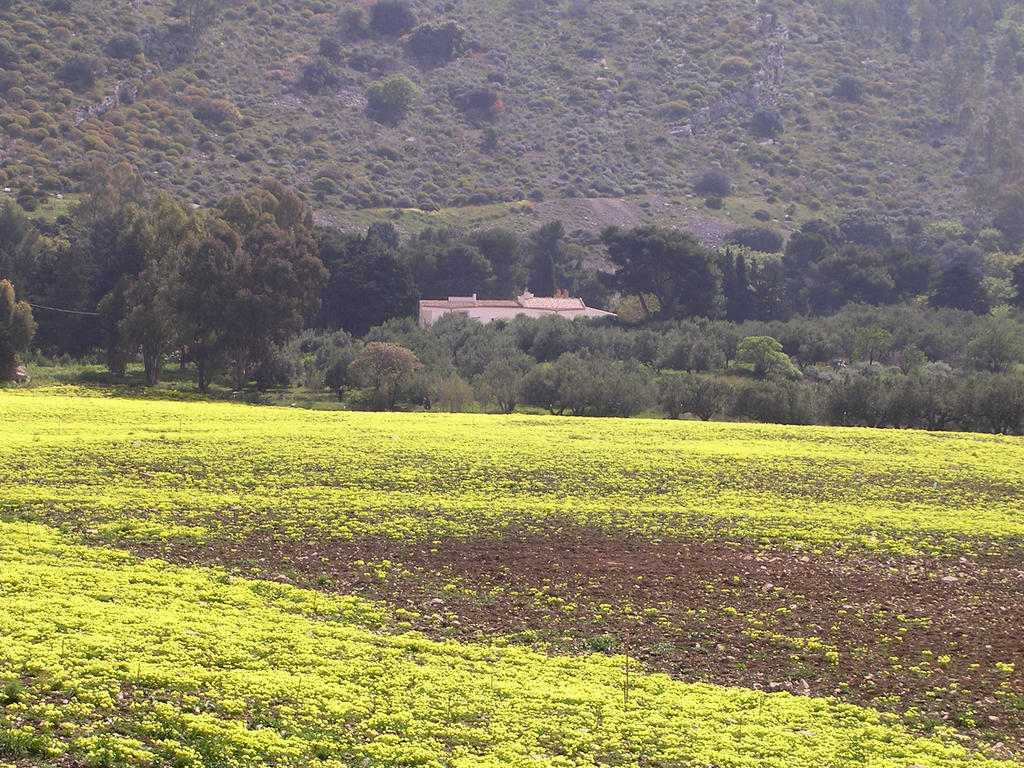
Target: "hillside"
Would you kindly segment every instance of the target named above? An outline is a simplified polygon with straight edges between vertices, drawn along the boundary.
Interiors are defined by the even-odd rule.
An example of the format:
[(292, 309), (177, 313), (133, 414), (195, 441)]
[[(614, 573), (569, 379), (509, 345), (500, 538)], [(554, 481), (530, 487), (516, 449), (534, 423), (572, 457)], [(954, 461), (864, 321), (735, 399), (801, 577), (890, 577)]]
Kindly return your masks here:
[[(726, 223), (827, 215), (830, 210), (870, 207), (894, 219), (988, 218), (1016, 180), (1013, 161), (1020, 88), (1022, 10), (1014, 3), (933, 0), (904, 4), (870, 0), (647, 2), (512, 0), (427, 2), (386, 0), (370, 6), (339, 0), (137, 0), (127, 3), (92, 0), (5, 1), (0, 12), (0, 178), (25, 207), (87, 190), (91, 166), (125, 158), (144, 173), (145, 183), (205, 205), (269, 175), (301, 191), (322, 223), (357, 227), (368, 209), (417, 208), (427, 212), (524, 200), (516, 211), (499, 206), (494, 215), (534, 227), (542, 202), (592, 198), (594, 215), (579, 215), (568, 231), (618, 223), (623, 205), (639, 220), (686, 225), (693, 216), (709, 214)], [(719, 168), (731, 187), (722, 208), (706, 209), (704, 197), (724, 197), (714, 182), (693, 193), (703, 174)]]

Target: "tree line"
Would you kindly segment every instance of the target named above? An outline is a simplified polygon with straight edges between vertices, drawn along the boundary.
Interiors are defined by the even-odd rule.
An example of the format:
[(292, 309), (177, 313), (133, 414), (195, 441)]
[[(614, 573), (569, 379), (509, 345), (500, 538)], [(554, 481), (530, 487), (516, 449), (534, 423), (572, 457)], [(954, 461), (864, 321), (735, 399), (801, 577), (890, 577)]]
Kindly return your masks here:
[[(131, 167), (125, 163), (91, 173), (86, 199), (55, 223), (30, 219), (13, 200), (0, 203), (0, 276), (10, 280), (21, 298), (32, 304), (82, 312), (101, 312), (101, 323), (84, 315), (38, 312), (36, 347), (50, 354), (82, 355), (95, 348), (106, 348), (115, 362), (125, 354), (117, 339), (133, 344), (142, 332), (140, 312), (131, 320), (119, 316), (126, 300), (143, 301), (144, 284), (185, 282), (207, 278), (170, 265), (175, 260), (215, 259), (210, 248), (231, 253), (230, 259), (268, 247), (263, 237), (272, 231), (290, 240), (275, 246), (278, 253), (291, 248), (299, 260), (319, 259), (326, 273), (308, 274), (307, 294), (284, 325), (290, 333), (305, 327), (345, 330), (358, 336), (391, 318), (415, 315), (418, 299), (475, 293), (486, 298), (515, 298), (525, 287), (542, 296), (566, 289), (592, 306), (618, 311), (624, 321), (641, 325), (694, 318), (768, 322), (830, 315), (851, 302), (882, 306), (910, 303), (965, 310), (981, 315), (1000, 305), (1024, 307), (1024, 261), (997, 229), (970, 230), (955, 222), (902, 221), (892, 229), (868, 212), (851, 212), (833, 222), (810, 220), (788, 236), (766, 225), (733, 230), (724, 249), (706, 249), (689, 233), (662, 227), (608, 228), (598, 236), (570, 238), (560, 221), (543, 222), (525, 235), (500, 227), (468, 231), (442, 226), (403, 237), (390, 222), (377, 222), (361, 233), (315, 226), (299, 197), (276, 181), (222, 201), (211, 210), (199, 210), (161, 194), (147, 200)], [(169, 313), (203, 297), (170, 296), (166, 287), (156, 303)], [(260, 221), (269, 199), (283, 200), (290, 220)], [(199, 331), (187, 346), (204, 356), (206, 345)], [(245, 275), (237, 266), (235, 280), (258, 279), (255, 270)], [(178, 324), (193, 322), (179, 315)]]
[(628, 417), (640, 414), (707, 419), (718, 418), (803, 424), (979, 430), (1019, 434), (1024, 427), (1024, 377), (1019, 370), (1024, 354), (1024, 322), (1009, 314), (980, 317), (966, 311), (902, 306), (882, 310), (858, 304), (815, 322), (804, 318), (783, 322), (685, 320), (633, 328), (609, 321), (571, 321), (555, 316), (498, 321), (485, 325), (458, 314), (447, 315), (425, 330), (408, 318), (394, 318), (356, 338), (345, 332), (306, 331), (281, 350), (274, 362), (275, 382), (329, 390), (352, 408), (419, 408), (457, 411), (479, 409), (508, 413), (526, 407), (563, 415)]
[[(829, 404), (822, 391), (855, 393), (888, 382), (871, 396), (878, 404), (940, 375), (972, 389), (1013, 374), (1023, 357), (1020, 310), (1024, 305), (1024, 261), (995, 230), (970, 231), (957, 223), (904, 221), (895, 232), (867, 213), (849, 213), (835, 222), (809, 221), (788, 237), (761, 225), (734, 230), (721, 250), (705, 248), (689, 233), (660, 227), (608, 228), (590, 243), (571, 242), (560, 221), (547, 222), (524, 235), (497, 227), (470, 232), (438, 227), (404, 237), (387, 221), (356, 234), (314, 225), (310, 211), (295, 193), (274, 179), (204, 210), (160, 194), (148, 200), (127, 164), (94, 174), (88, 195), (68, 216), (51, 223), (30, 220), (11, 200), (0, 205), (0, 275), (12, 285), (6, 305), (19, 308), (18, 345), (7, 343), (7, 359), (22, 354), (36, 324), (35, 347), (49, 355), (81, 355), (100, 348), (111, 371), (123, 375), (130, 360), (141, 359), (147, 383), (156, 384), (171, 358), (192, 370), (201, 391), (224, 371), (235, 389), (298, 381), (329, 388), (365, 407), (478, 402), (504, 411), (524, 404), (558, 413), (630, 414), (658, 407), (666, 413), (754, 418), (751, 391), (786, 393), (790, 416), (772, 405), (772, 418), (831, 422), (839, 412), (848, 423), (937, 423), (929, 417), (878, 416)], [(556, 318), (467, 327), (447, 318), (435, 329), (420, 331), (413, 320), (418, 298), (460, 293), (510, 299), (528, 286), (541, 296), (565, 290), (620, 313), (618, 324), (575, 324)], [(682, 380), (715, 403), (692, 410), (669, 394)], [(940, 421), (967, 427), (981, 424), (960, 400), (955, 415)], [(379, 357), (402, 369), (401, 385), (373, 372)], [(605, 268), (583, 267), (588, 253), (604, 256)], [(34, 319), (12, 292), (39, 308)]]

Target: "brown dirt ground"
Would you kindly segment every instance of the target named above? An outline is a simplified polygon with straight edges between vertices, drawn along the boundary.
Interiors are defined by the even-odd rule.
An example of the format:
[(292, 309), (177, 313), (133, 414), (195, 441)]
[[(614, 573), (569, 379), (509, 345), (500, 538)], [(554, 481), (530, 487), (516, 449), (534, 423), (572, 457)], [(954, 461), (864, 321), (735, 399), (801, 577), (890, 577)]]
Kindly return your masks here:
[(867, 555), (809, 555), (796, 551), (761, 551), (727, 542), (655, 541), (590, 529), (559, 529), (544, 535), (508, 532), (502, 538), (409, 542), (379, 538), (356, 541), (263, 540), (193, 544), (143, 542), (131, 547), (136, 553), (181, 562), (216, 564), (249, 576), (258, 567), (260, 575), (326, 591), (355, 594), (403, 609), (412, 627), (432, 637), (478, 642), (503, 636), (556, 653), (624, 652), (678, 679), (833, 697), (901, 714), (908, 726), (923, 733), (949, 725), (971, 742), (1006, 758), (1024, 756), (1024, 601), (1024, 564), (1015, 558), (928, 558)]

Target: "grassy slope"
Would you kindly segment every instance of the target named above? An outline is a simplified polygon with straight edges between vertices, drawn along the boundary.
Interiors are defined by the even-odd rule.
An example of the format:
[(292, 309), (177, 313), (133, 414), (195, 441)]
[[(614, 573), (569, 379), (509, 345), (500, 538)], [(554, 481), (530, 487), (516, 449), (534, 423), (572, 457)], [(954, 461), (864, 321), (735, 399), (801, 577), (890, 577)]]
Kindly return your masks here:
[[(299, 75), (349, 4), (341, 0), (229, 1), (184, 62), (156, 53), (115, 60), (104, 51), (115, 30), (132, 33), (152, 46), (168, 25), (169, 0), (110, 3), (92, 0), (48, 4), (15, 0), (0, 16), (0, 36), (19, 54), (8, 68), (0, 120), (6, 132), (3, 172), (9, 185), (31, 184), (50, 194), (78, 190), (88, 161), (126, 158), (144, 172), (147, 182), (207, 203), (268, 174), (278, 176), (306, 192), (322, 221), (356, 227), (365, 221), (354, 209), (387, 206), (402, 198), (422, 207), (448, 207), (475, 199), (516, 200), (533, 192), (551, 201), (582, 197), (625, 202), (630, 214), (623, 219), (621, 204), (598, 205), (580, 215), (567, 208), (536, 209), (529, 217), (500, 207), (481, 218), (521, 228), (553, 215), (567, 215), (570, 232), (641, 219), (686, 224), (701, 202), (687, 197), (695, 175), (718, 163), (731, 175), (738, 198), (715, 216), (745, 224), (759, 207), (782, 222), (792, 203), (797, 221), (811, 214), (805, 205), (878, 205), (889, 214), (952, 215), (966, 211), (956, 167), (963, 139), (944, 129), (936, 112), (938, 65), (890, 49), (856, 26), (827, 15), (819, 2), (778, 2), (779, 27), (767, 31), (751, 3), (652, 0), (627, 7), (609, 0), (573, 4), (454, 0), (443, 11), (413, 2), (421, 20), (455, 19), (464, 26), (475, 53), (441, 67), (418, 67), (395, 38), (343, 38), (338, 87), (314, 97), (296, 86)], [(752, 109), (739, 106), (693, 138), (675, 132), (708, 108), (746, 88), (779, 50), (783, 50), (780, 83), (765, 89), (762, 101), (781, 110), (786, 131), (775, 145), (760, 144), (745, 128)], [(365, 115), (363, 93), (368, 85), (389, 72), (407, 73), (423, 90), (411, 117), (396, 127), (377, 124)], [(496, 122), (497, 150), (483, 148), (484, 127), (467, 121), (452, 101), (459, 90), (489, 86), (503, 98), (506, 113)], [(95, 56), (103, 69), (94, 86), (69, 89), (54, 74), (75, 52)], [(841, 75), (857, 76), (866, 87), (862, 103), (838, 103), (830, 93)], [(222, 123), (202, 110), (213, 99), (226, 99), (239, 111)], [(743, 56), (752, 66), (747, 74), (720, 70), (726, 56)], [(102, 106), (120, 83), (134, 102)], [(406, 216), (401, 221), (413, 228), (438, 219)], [(452, 222), (473, 225), (475, 217), (455, 210)], [(989, 53), (995, 40), (984, 36), (982, 45)], [(353, 68), (354, 55), (371, 64)], [(979, 117), (992, 105), (978, 101)]]

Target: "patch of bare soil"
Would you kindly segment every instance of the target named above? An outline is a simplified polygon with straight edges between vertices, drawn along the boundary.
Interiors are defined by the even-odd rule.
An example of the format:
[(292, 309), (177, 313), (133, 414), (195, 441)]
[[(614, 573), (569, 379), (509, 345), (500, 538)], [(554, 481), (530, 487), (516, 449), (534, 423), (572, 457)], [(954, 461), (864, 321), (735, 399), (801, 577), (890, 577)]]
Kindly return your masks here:
[(686, 230), (690, 232), (706, 247), (716, 249), (724, 247), (726, 243), (726, 237), (736, 227), (733, 223), (721, 220), (711, 216), (697, 212), (691, 212), (688, 218)]
[(535, 204), (536, 212), (543, 221), (555, 219), (561, 220), (567, 231), (572, 232), (578, 229), (598, 233), (608, 226), (614, 226), (624, 229), (631, 229), (644, 223), (644, 215), (638, 206), (631, 202), (617, 198), (569, 198), (542, 202)]
[(900, 713), (908, 725), (924, 733), (945, 725), (1005, 756), (1024, 755), (1024, 602), (1024, 565), (1010, 558), (907, 558), (862, 554), (813, 556), (792, 551), (758, 551), (727, 542), (655, 541), (590, 529), (558, 529), (546, 535), (507, 533), (504, 537), (412, 543), (383, 539), (356, 541), (247, 541), (206, 545), (144, 542), (132, 547), (137, 553), (182, 562), (217, 564), (250, 575), (256, 566), (263, 575), (318, 589), (382, 600), (412, 613), (411, 625), (429, 636), (478, 642), (501, 636), (557, 653), (624, 652), (677, 679), (826, 696)]

